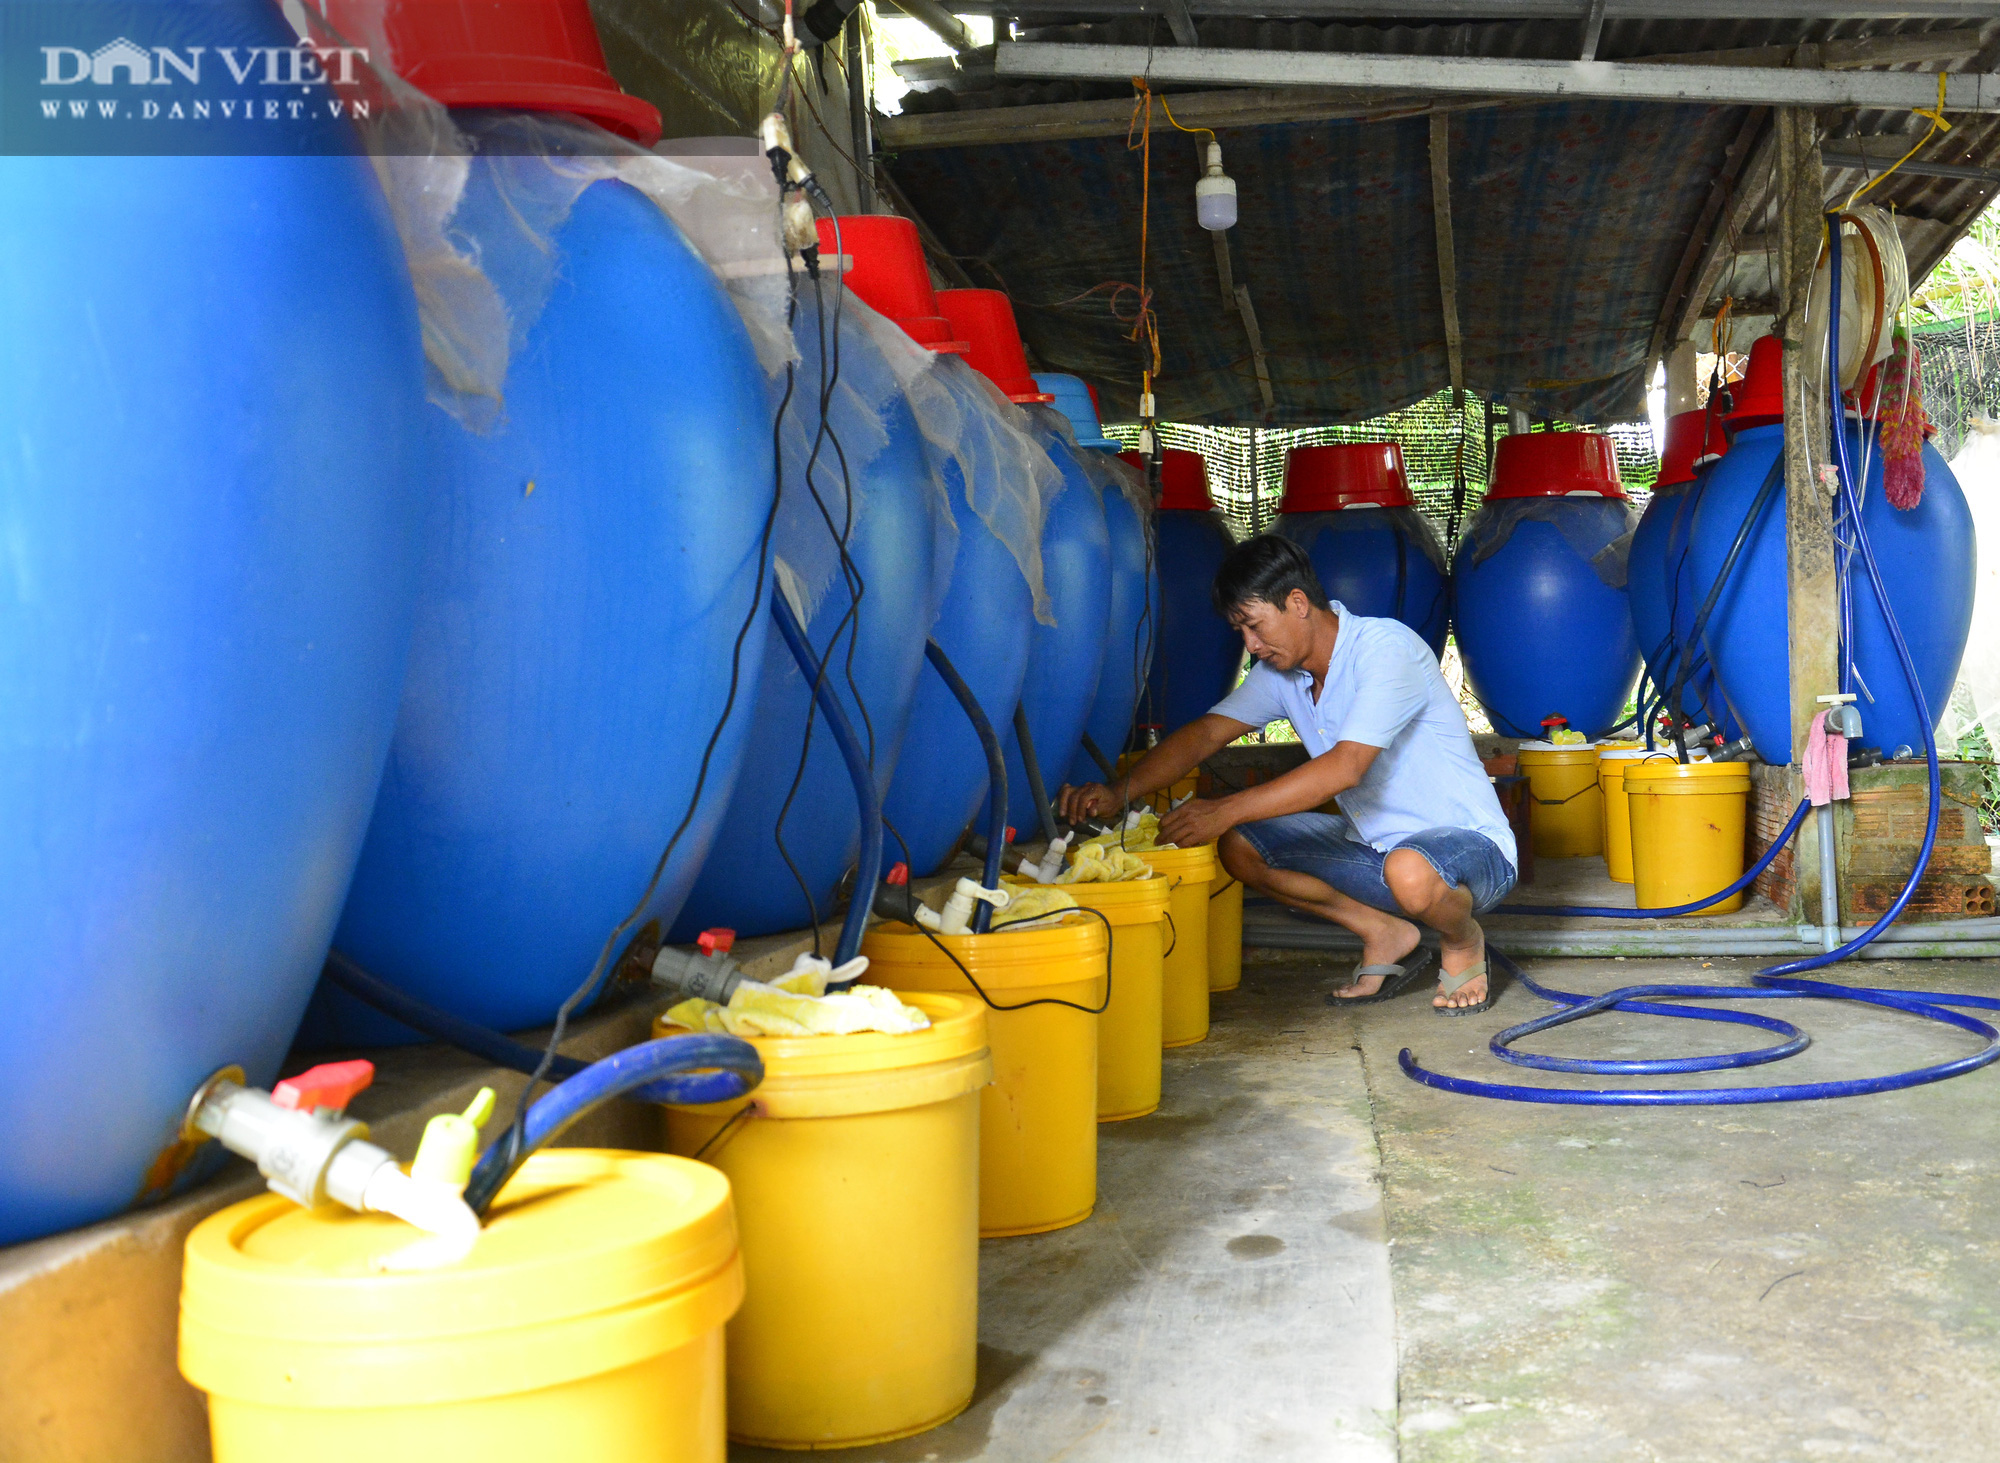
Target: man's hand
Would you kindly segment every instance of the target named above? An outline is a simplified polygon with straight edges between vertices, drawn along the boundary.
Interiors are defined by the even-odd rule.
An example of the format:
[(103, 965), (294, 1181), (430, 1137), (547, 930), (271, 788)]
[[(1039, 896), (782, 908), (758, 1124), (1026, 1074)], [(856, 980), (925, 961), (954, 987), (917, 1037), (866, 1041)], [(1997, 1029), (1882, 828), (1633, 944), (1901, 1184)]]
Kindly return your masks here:
[(1173, 844), (1182, 848), (1191, 848), (1214, 841), (1238, 822), (1221, 801), (1194, 798), (1172, 810), (1161, 819), (1158, 836), (1160, 842)]
[(1104, 818), (1116, 815), (1122, 810), (1124, 799), (1121, 790), (1100, 783), (1087, 783), (1079, 786), (1063, 785), (1059, 788), (1056, 799), (1058, 816), (1065, 822), (1075, 824), (1087, 818)]

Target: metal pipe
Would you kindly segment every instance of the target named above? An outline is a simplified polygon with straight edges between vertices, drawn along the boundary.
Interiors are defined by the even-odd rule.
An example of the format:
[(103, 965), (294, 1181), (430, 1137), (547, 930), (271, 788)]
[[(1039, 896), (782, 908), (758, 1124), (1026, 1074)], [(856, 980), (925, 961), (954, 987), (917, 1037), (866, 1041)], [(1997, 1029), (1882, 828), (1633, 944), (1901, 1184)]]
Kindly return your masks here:
[(1839, 903), (1837, 877), (1834, 805), (1829, 802), (1820, 806), (1816, 820), (1818, 829), (1821, 925), (1824, 932), (1824, 949), (1836, 949), (1842, 941), (1839, 937)]
[(1059, 836), (1024, 705), (1018, 702), (1012, 720), (1030, 791), (1034, 801), (1044, 839), (1051, 843)]

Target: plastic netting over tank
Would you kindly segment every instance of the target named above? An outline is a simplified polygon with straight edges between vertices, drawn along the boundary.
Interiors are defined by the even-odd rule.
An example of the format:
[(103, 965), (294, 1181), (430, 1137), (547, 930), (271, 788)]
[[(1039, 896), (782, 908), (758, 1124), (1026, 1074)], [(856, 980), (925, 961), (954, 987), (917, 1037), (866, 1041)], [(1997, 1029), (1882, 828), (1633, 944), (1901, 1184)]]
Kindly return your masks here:
[[(1163, 447), (1196, 450), (1206, 461), (1210, 496), (1240, 539), (1270, 528), (1282, 499), (1286, 457), (1292, 447), (1349, 442), (1393, 441), (1401, 445), (1410, 489), (1447, 550), (1484, 497), (1493, 443), (1508, 432), (1505, 414), (1495, 410), (1489, 434), (1484, 402), (1468, 397), (1463, 412), (1453, 406), (1449, 392), (1377, 418), (1343, 426), (1276, 429), (1188, 426), (1164, 422), (1159, 430)], [(1624, 487), (1642, 508), (1660, 468), (1650, 424), (1638, 422), (1585, 428), (1612, 437)], [(1132, 447), (1137, 445), (1137, 424), (1106, 425), (1105, 432)]]
[(2000, 421), (2000, 320), (2000, 316), (1983, 319), (1968, 318), (1940, 326), (1919, 328), (1911, 332), (1920, 352), (1924, 405), (1938, 432), (1933, 444), (1948, 462), (1955, 459), (1969, 436), (1969, 422), (1977, 416)]

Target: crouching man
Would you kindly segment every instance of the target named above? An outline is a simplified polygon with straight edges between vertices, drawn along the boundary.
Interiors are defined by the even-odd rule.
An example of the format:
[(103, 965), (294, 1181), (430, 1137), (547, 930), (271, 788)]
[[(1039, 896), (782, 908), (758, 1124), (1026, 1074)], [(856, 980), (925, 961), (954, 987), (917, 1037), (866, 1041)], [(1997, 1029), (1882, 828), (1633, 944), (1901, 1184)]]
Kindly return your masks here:
[[(1413, 986), (1426, 968), (1414, 919), (1439, 932), (1442, 958), (1435, 1009), (1454, 1016), (1488, 1009), (1494, 996), (1478, 916), (1499, 903), (1516, 881), (1516, 843), (1470, 738), (1464, 716), (1423, 639), (1396, 620), (1357, 616), (1327, 598), (1303, 549), (1286, 539), (1265, 534), (1235, 548), (1220, 567), (1211, 592), (1215, 607), (1241, 634), (1253, 662), (1243, 684), (1203, 717), (1171, 733), (1115, 783), (1062, 787), (1058, 798), (1064, 818), (1104, 817), (1177, 780), (1229, 742), (1276, 719), (1288, 719), (1310, 755), (1309, 762), (1273, 780), (1226, 797), (1188, 802), (1164, 818), (1159, 838), (1186, 847), (1217, 840), (1223, 866), (1246, 886), (1353, 932), (1364, 944), (1355, 982), (1328, 999), (1361, 1003), (1388, 999)], [(1337, 798), (1340, 813), (1316, 811)]]

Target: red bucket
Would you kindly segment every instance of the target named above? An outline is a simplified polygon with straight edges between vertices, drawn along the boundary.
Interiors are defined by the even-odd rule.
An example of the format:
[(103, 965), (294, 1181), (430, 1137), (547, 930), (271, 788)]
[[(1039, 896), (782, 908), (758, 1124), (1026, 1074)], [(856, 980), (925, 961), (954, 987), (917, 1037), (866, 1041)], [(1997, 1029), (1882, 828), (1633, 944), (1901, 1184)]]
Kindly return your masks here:
[(1414, 506), (1400, 446), (1392, 441), (1294, 447), (1287, 455), (1281, 513), (1308, 513), (1341, 510), (1351, 506)]
[(1578, 432), (1548, 432), (1505, 436), (1497, 443), (1489, 499), (1574, 496), (1624, 497), (1612, 439), (1601, 434)]
[(1728, 440), (1720, 414), (1698, 409), (1677, 414), (1668, 419), (1666, 436), (1656, 488), (1665, 488), (1693, 481), (1699, 468), (1718, 459), (1728, 450)]
[(1764, 335), (1753, 343), (1744, 379), (1730, 387), (1736, 405), (1728, 418), (1728, 428), (1733, 432), (1782, 422), (1784, 414), (1783, 387), (1783, 349), (1781, 341), (1774, 335)]
[(995, 383), (1001, 392), (1017, 403), (1046, 403), (1055, 400), (1052, 394), (1039, 391), (1028, 368), (1025, 351), (1008, 297), (1002, 291), (983, 289), (956, 289), (936, 293), (938, 307), (960, 337), (970, 342), (968, 362)]
[[(941, 315), (915, 225), (911, 220), (895, 215), (840, 216), (838, 238), (839, 248), (852, 262), (845, 276), (846, 286), (873, 309), (902, 327), (915, 341), (935, 351), (963, 354), (971, 349), (970, 343), (956, 338), (952, 323)], [(821, 249), (832, 253), (837, 245), (834, 220), (817, 220)]]
[[(662, 132), (660, 113), (651, 103), (624, 93), (608, 70), (587, 0), (391, 0), (384, 19), (391, 66), (403, 79), (444, 106), (576, 114), (644, 147), (653, 146)], [(353, 0), (326, 0), (327, 19), (345, 34), (361, 34), (371, 7)]]
[[(1164, 453), (1161, 464), (1162, 498), (1159, 507), (1164, 510), (1212, 511), (1214, 506), (1209, 494), (1205, 460), (1200, 453), (1191, 450), (1169, 448)], [(1143, 471), (1144, 459), (1137, 450), (1118, 453), (1122, 460)]]

